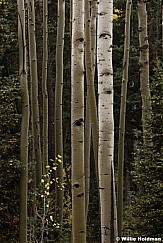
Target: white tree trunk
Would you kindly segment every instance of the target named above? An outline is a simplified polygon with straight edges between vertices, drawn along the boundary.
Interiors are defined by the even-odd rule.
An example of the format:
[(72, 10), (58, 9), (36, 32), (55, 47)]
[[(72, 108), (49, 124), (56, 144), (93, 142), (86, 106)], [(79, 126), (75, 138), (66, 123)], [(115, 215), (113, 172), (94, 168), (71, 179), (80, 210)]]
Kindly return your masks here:
[(113, 160), (114, 138), (114, 133), (113, 110), (113, 79), (112, 56), (112, 27), (113, 5), (113, 1), (103, 0), (104, 1), (99, 1), (98, 8), (97, 48), (97, 54), (98, 76), (98, 86), (99, 102), (98, 106), (99, 118), (99, 149), (98, 153), (99, 173), (99, 180), (100, 202), (101, 224), (101, 243), (107, 243), (111, 241), (111, 173)]
[(72, 0), (72, 38), (71, 69), (71, 124), (71, 130), (72, 152), (72, 233), (73, 243), (86, 243), (85, 206), (85, 186), (84, 163), (84, 0)]

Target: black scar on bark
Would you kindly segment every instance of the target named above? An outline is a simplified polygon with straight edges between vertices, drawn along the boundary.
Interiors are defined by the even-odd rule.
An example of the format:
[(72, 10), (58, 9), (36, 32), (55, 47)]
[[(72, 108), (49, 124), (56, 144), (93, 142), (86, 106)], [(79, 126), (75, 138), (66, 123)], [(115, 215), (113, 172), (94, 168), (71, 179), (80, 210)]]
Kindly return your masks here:
[(99, 38), (103, 38), (102, 37), (104, 38), (108, 36), (111, 38), (111, 37), (110, 33), (106, 32), (102, 33), (99, 35)]
[(105, 92), (108, 94), (110, 94), (113, 93), (109, 90)]
[(75, 126), (81, 126), (84, 121), (83, 118), (80, 118), (75, 121), (74, 122), (72, 125)]
[(83, 191), (82, 193), (78, 193), (77, 196), (78, 197), (83, 197), (84, 195)]
[(81, 185), (77, 182), (73, 184), (74, 189), (75, 188), (79, 188), (80, 186)]

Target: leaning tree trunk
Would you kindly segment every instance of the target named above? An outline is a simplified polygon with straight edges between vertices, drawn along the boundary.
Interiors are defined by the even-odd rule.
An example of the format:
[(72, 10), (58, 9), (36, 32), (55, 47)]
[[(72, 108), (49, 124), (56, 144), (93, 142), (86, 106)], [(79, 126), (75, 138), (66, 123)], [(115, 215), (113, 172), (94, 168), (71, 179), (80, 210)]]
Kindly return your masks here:
[(126, 2), (126, 6), (125, 27), (125, 39), (124, 46), (123, 67), (123, 73), (121, 91), (121, 102), (120, 111), (119, 130), (119, 134), (118, 155), (118, 185), (117, 204), (118, 224), (118, 236), (121, 237), (122, 233), (123, 210), (123, 178), (124, 158), (124, 146), (125, 130), (125, 126), (126, 106), (127, 88), (128, 80), (128, 76), (129, 58), (130, 38), (130, 22), (131, 8), (132, 2), (131, 0), (127, 0)]
[(101, 224), (101, 243), (111, 242), (111, 197), (112, 193), (111, 189), (112, 173), (113, 153), (114, 147), (114, 132), (113, 109), (113, 79), (112, 56), (112, 27), (113, 5), (113, 1), (104, 0), (99, 2), (98, 6), (98, 10), (97, 47), (97, 54), (98, 76), (98, 86), (99, 102), (98, 106), (99, 118), (99, 149), (98, 153), (99, 173), (99, 182), (100, 202)]
[(150, 90), (149, 83), (149, 50), (148, 35), (147, 22), (147, 18), (146, 1), (142, 0), (138, 0), (137, 6), (138, 16), (138, 21), (139, 27), (138, 25), (139, 37), (139, 42), (140, 48), (139, 46), (140, 53), (139, 60), (139, 64), (140, 70), (139, 68), (140, 76), (140, 85), (142, 101), (142, 117), (143, 137), (144, 145), (150, 145), (151, 147), (151, 136), (149, 136), (150, 132), (149, 127), (149, 123), (151, 116), (150, 112), (151, 110)]
[(85, 206), (85, 186), (84, 163), (84, 0), (72, 0), (72, 7), (73, 8), (72, 15), (72, 42), (71, 65), (71, 126), (72, 160), (72, 243), (86, 243)]
[(30, 67), (30, 71), (31, 91), (31, 102), (32, 112), (31, 110), (32, 116), (32, 124), (33, 130), (34, 148), (35, 153), (36, 169), (36, 182), (37, 186), (40, 183), (42, 175), (42, 158), (41, 154), (40, 133), (40, 123), (39, 114), (38, 93), (38, 84), (37, 63), (36, 47), (35, 30), (35, 13), (34, 0), (28, 0), (28, 27), (29, 45), (29, 49)]
[(22, 111), (21, 131), (20, 152), (20, 160), (22, 164), (21, 174), (20, 179), (20, 211), (19, 242), (22, 243), (26, 243), (27, 241), (27, 204), (28, 182), (28, 141), (29, 119), (29, 104), (28, 85), (27, 81), (26, 60), (26, 48), (25, 27), (25, 16), (24, 1), (22, 0), (23, 1), (18, 0), (17, 2), (18, 10), (18, 33), (19, 55), (19, 67), (20, 87), (21, 91)]

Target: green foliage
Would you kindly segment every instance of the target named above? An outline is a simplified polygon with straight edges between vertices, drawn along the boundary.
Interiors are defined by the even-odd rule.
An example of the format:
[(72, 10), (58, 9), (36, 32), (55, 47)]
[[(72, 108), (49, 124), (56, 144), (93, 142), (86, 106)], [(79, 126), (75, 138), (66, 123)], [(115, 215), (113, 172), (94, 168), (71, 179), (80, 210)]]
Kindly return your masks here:
[(14, 158), (9, 158), (5, 160), (1, 159), (0, 164), (0, 190), (1, 194), (0, 201), (0, 242), (12, 242), (17, 242), (18, 237), (19, 219), (19, 185), (20, 173), (21, 165), (20, 161)]
[(0, 114), (1, 118), (0, 129), (1, 136), (0, 145), (0, 150), (2, 158), (8, 158), (17, 156), (19, 153), (20, 128), (21, 108), (21, 101), (19, 93), (20, 93), (19, 84), (16, 75), (11, 75), (11, 76), (0, 79)]
[(156, 65), (155, 71), (155, 75), (152, 79), (151, 77), (151, 82), (152, 98), (151, 96), (152, 102), (152, 110), (153, 108), (152, 117), (152, 125), (153, 137), (154, 147), (156, 151), (161, 153), (162, 155), (163, 143), (163, 123), (162, 125), (163, 117), (163, 75), (163, 68), (159, 62)]
[(17, 36), (17, 15), (16, 8), (17, 4), (16, 2), (11, 0), (7, 1), (3, 0), (5, 1), (0, 2), (0, 13), (1, 17), (0, 22), (0, 37), (1, 41), (0, 46), (0, 74), (3, 77), (11, 75), (17, 70), (18, 58), (18, 54), (17, 56), (18, 51)]
[(1, 17), (0, 22), (0, 36), (1, 40), (0, 47), (0, 132), (1, 136), (0, 143), (0, 191), (1, 195), (0, 202), (0, 242), (17, 242), (19, 226), (19, 184), (21, 165), (19, 158), (20, 132), (20, 121), (21, 115), (20, 102), (21, 104), (17, 69), (18, 65), (17, 64), (18, 57), (17, 53), (17, 14), (16, 9), (17, 3), (11, 0), (7, 1), (0, 1), (0, 13)]
[(0, 79), (0, 115), (1, 119), (0, 126), (0, 132), (1, 136), (0, 143), (0, 176), (1, 180), (0, 185), (1, 196), (0, 203), (0, 227), (2, 242), (8, 242), (8, 238), (14, 243), (18, 237), (19, 211), (19, 183), (21, 164), (19, 160), (20, 133), (20, 119), (21, 117), (19, 108), (20, 100), (19, 91), (20, 93), (17, 77), (16, 75), (10, 75), (9, 77), (5, 77)]
[(134, 163), (134, 169), (132, 173), (135, 186), (135, 191), (133, 194), (131, 202), (131, 207), (128, 208), (127, 212), (127, 216), (131, 215), (130, 224), (126, 227), (129, 227), (133, 235), (153, 236), (158, 237), (163, 237), (163, 223), (163, 203), (162, 199), (163, 195), (163, 160), (162, 156), (163, 152), (163, 125), (162, 120), (163, 108), (163, 71), (161, 66), (157, 66), (154, 77), (152, 80), (151, 91), (152, 89), (152, 114), (151, 121), (149, 121), (149, 127), (151, 127), (152, 136), (153, 140), (153, 147), (145, 147), (139, 146), (139, 152), (136, 159)]

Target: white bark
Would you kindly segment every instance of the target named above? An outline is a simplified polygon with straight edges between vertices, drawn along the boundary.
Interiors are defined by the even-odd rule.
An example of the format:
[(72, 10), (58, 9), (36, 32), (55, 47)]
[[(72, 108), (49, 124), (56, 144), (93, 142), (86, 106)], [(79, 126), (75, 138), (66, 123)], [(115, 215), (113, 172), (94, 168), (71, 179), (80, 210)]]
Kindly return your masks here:
[(113, 110), (113, 79), (112, 56), (112, 27), (113, 5), (113, 0), (100, 0), (98, 6), (98, 15), (97, 54), (98, 76), (98, 84), (99, 102), (98, 106), (99, 118), (99, 149), (98, 153), (99, 173), (99, 180), (100, 202), (101, 224), (101, 243), (107, 243), (111, 241), (111, 173), (113, 160), (114, 138), (114, 133)]
[(84, 0), (73, 0), (72, 3), (73, 12), (72, 13), (72, 38), (71, 69), (71, 106), (71, 124), (72, 154), (72, 233), (73, 243), (86, 243), (85, 206), (85, 186), (84, 163)]
[(91, 5), (91, 48), (92, 58), (92, 62), (94, 71), (95, 73), (96, 61), (96, 34), (97, 18), (97, 0), (92, 0)]

